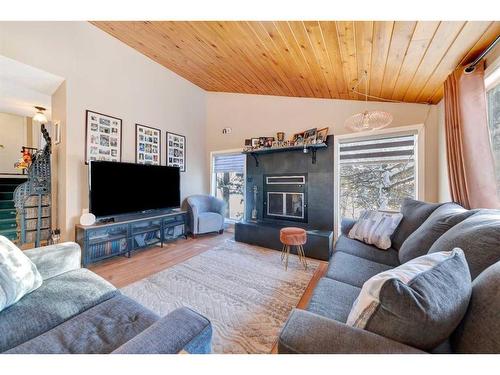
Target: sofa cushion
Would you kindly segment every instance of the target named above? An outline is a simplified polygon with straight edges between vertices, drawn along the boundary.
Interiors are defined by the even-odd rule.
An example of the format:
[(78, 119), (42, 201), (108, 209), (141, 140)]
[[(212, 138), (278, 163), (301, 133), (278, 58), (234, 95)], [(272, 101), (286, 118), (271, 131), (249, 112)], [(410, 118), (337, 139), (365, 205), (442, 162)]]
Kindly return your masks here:
[(77, 269), (44, 281), (42, 286), (0, 313), (0, 353), (31, 339), (49, 330), (76, 315), (120, 293), (116, 288), (99, 276), (86, 269)]
[(466, 259), (468, 263), (472, 279), (474, 279), (486, 268), (500, 260), (500, 210), (481, 210), (453, 227), (440, 237), (430, 248), (429, 253), (441, 251), (449, 251), (455, 247), (459, 247), (464, 251)]
[(321, 278), (314, 290), (308, 306), (307, 310), (316, 314), (345, 323), (346, 321), (352, 306), (358, 295), (361, 289), (351, 285), (327, 278)]
[(373, 276), (379, 273), (394, 268), (391, 266), (381, 264), (340, 251), (336, 251), (333, 255), (330, 262), (326, 276), (332, 279), (355, 286), (361, 288), (365, 282)]
[(434, 204), (423, 202), (409, 198), (404, 198), (400, 211), (403, 215), (403, 217), (397, 229), (396, 229), (392, 238), (392, 247), (397, 250), (399, 250), (404, 242), (430, 215), (430, 214), (442, 204)]
[(34, 264), (17, 246), (4, 236), (0, 236), (0, 312), (6, 308), (16, 303), (23, 297), (39, 287), (42, 283), (42, 277)]
[(467, 309), (471, 293), (471, 281), (467, 263), (463, 251), (455, 248), (453, 251), (430, 254), (414, 259), (392, 270), (378, 274), (365, 283), (348, 317), (347, 324), (357, 328), (364, 329), (408, 345), (427, 351), (436, 347), (449, 337), (461, 321)]
[(467, 210), (455, 203), (446, 203), (434, 210), (424, 223), (409, 236), (403, 243), (399, 251), (399, 261), (403, 263), (420, 256), (427, 254), (433, 243), (442, 235), (451, 228), (464, 220), (476, 212), (472, 210)]
[(472, 294), (466, 315), (457, 329), (451, 338), (452, 347), (455, 352), (462, 353), (487, 353), (496, 354), (500, 353), (500, 262), (497, 262), (481, 273), (474, 281), (472, 285)]
[(380, 249), (388, 250), (391, 246), (391, 237), (402, 218), (402, 213), (390, 213), (381, 211), (365, 210), (361, 215), (350, 231), (348, 237), (350, 238), (359, 240), (365, 243), (373, 245)]
[(157, 315), (125, 296), (118, 295), (81, 313), (39, 336), (32, 339), (8, 351), (7, 353), (24, 354), (36, 353), (41, 354), (79, 354), (110, 353), (146, 329), (159, 319)]
[(218, 231), (223, 228), (224, 219), (222, 215), (212, 212), (205, 212), (199, 214), (198, 219), (198, 233), (205, 233)]
[(399, 264), (398, 254), (396, 250), (392, 248), (385, 250), (380, 250), (375, 247), (356, 240), (351, 239), (345, 236), (340, 236), (335, 244), (335, 251), (340, 251), (379, 263), (391, 266), (398, 266)]

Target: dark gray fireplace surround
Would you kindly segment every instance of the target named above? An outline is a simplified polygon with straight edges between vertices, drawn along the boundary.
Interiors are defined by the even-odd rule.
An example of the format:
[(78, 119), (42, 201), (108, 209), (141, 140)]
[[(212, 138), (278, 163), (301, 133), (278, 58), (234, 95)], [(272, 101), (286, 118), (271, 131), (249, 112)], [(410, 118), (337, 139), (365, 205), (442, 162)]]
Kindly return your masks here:
[[(302, 227), (308, 231), (308, 240), (304, 248), (306, 256), (322, 260), (329, 260), (332, 249), (334, 220), (333, 215), (333, 163), (334, 159), (333, 136), (328, 136), (329, 147), (316, 150), (316, 163), (312, 163), (312, 153), (304, 154), (302, 150), (284, 151), (258, 154), (258, 167), (255, 158), (247, 154), (246, 209), (246, 221), (237, 223), (235, 227), (235, 240), (243, 242), (278, 250), (283, 247), (279, 239), (279, 229), (288, 226)], [(257, 185), (257, 221), (250, 220), (254, 204), (253, 189)]]

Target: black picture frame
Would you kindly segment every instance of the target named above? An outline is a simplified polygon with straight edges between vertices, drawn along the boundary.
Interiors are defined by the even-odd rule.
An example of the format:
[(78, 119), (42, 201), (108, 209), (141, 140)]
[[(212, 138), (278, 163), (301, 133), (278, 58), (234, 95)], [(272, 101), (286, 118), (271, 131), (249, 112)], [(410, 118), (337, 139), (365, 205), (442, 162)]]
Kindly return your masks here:
[(171, 132), (166, 132), (166, 166), (172, 166), (179, 167), (181, 172), (185, 172), (186, 170), (187, 151), (186, 136)]
[[(90, 110), (86, 110), (85, 115), (85, 165), (91, 160), (103, 160), (121, 162), (122, 158), (122, 134), (123, 128), (121, 119), (117, 117)], [(114, 137), (118, 137), (118, 141), (116, 142), (116, 146), (111, 146), (111, 139), (110, 137), (113, 133), (113, 129), (118, 129)], [(102, 144), (101, 136), (108, 136), (108, 146)], [(101, 118), (103, 120), (110, 119), (109, 125), (101, 122)], [(101, 131), (101, 127), (110, 129), (108, 133)], [(96, 136), (99, 136), (99, 143), (92, 142)], [(108, 154), (101, 153), (101, 150), (106, 152), (108, 148), (110, 152), (108, 156)], [(112, 151), (116, 151), (116, 155), (112, 155)]]
[[(135, 162), (141, 164), (157, 165), (161, 165), (161, 129), (156, 128), (142, 124), (136, 123), (135, 126)], [(142, 143), (146, 148), (149, 144), (152, 149), (155, 145), (154, 142), (150, 142), (144, 139), (141, 141), (140, 136), (146, 137), (157, 138), (156, 152), (144, 150), (140, 151), (140, 147)], [(154, 134), (148, 135), (143, 132), (145, 134), (140, 134), (140, 129), (151, 130), (158, 133), (156, 135)], [(151, 155), (152, 159), (148, 160), (145, 159), (147, 155)], [(157, 160), (155, 161), (153, 156), (157, 156)]]

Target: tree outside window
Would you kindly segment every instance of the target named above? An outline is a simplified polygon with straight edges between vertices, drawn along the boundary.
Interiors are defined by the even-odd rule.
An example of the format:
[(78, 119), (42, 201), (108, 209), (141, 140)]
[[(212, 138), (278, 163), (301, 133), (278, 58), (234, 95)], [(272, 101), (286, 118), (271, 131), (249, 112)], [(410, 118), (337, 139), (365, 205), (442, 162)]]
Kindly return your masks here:
[(244, 174), (237, 172), (221, 172), (216, 174), (216, 196), (224, 200), (227, 206), (226, 217), (235, 220), (242, 220), (244, 215)]
[(245, 200), (244, 186), (245, 180), (245, 165), (246, 155), (239, 153), (220, 153), (213, 156), (213, 166), (212, 191), (215, 196), (225, 201), (227, 209), (225, 217), (237, 221), (244, 219)]
[(363, 210), (382, 210), (399, 211), (402, 200), (406, 197), (415, 197), (416, 188), (415, 163), (415, 135), (410, 136), (385, 138), (374, 140), (344, 143), (340, 147), (339, 187), (340, 197), (339, 201), (341, 217), (357, 219)]

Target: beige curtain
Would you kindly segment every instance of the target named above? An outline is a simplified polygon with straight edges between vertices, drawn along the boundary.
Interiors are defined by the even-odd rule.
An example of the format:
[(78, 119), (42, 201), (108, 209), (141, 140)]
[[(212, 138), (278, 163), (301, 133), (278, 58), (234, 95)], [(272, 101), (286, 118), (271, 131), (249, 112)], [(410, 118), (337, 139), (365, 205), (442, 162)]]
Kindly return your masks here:
[(480, 63), (472, 73), (465, 73), (463, 66), (456, 69), (447, 79), (444, 85), (446, 144), (449, 180), (452, 200), (467, 208), (500, 208), (500, 203), (497, 196), (494, 163), (490, 142), (487, 118), (486, 98), (484, 83), (484, 64)]

